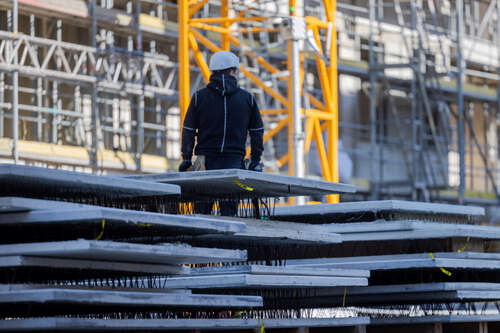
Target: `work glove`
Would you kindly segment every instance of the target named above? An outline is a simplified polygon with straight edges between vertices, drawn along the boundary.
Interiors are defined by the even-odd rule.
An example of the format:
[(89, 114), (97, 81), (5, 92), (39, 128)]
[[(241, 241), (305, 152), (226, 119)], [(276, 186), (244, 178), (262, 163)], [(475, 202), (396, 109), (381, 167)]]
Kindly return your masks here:
[(259, 172), (262, 172), (263, 170), (263, 164), (259, 161), (258, 160), (256, 161), (252, 160), (249, 165), (248, 168), (248, 170)]
[(184, 172), (188, 170), (192, 165), (192, 161), (190, 160), (183, 160), (181, 164), (180, 164), (178, 169), (180, 173), (181, 172)]

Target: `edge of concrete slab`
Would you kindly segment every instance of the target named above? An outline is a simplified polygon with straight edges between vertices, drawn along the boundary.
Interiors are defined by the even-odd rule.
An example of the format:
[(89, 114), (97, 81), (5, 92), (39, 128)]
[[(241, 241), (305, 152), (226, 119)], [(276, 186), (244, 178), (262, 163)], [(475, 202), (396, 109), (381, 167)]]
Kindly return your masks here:
[(126, 319), (94, 319), (72, 318), (41, 318), (23, 319), (2, 321), (0, 325), (0, 331), (19, 330), (27, 331), (32, 330), (48, 329), (57, 330), (69, 330), (76, 329), (79, 331), (121, 331), (124, 329), (136, 329), (156, 331), (183, 329), (212, 329), (223, 330), (246, 329), (259, 329), (264, 325), (265, 328), (287, 328), (310, 327), (343, 327), (363, 325), (368, 325), (371, 320), (367, 317), (354, 317), (352, 318), (331, 318), (325, 319), (321, 318), (311, 319), (144, 319), (140, 320)]

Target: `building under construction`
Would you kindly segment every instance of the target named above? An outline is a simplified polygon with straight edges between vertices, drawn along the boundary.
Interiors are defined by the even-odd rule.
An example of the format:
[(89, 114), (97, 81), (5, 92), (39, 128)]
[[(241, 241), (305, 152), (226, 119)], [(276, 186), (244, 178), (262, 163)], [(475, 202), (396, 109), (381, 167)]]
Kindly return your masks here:
[[(480, 202), (491, 205), (497, 202), (498, 154), (497, 124), (498, 98), (498, 38), (500, 5), (495, 1), (478, 0), (380, 1), (243, 1), (174, 1), (66, 0), (63, 7), (57, 0), (2, 0), (0, 4), (0, 150), (4, 160), (98, 172), (157, 172), (176, 168), (179, 157), (180, 123), (192, 93), (204, 85), (209, 75), (206, 63), (211, 53), (221, 49), (231, 50), (241, 57), (240, 84), (256, 95), (266, 124), (265, 167), (273, 173), (297, 174), (297, 155), (306, 155), (305, 174), (327, 180), (341, 180), (358, 185), (366, 198), (410, 198), (431, 201)], [(294, 17), (300, 20), (297, 52), (294, 57), (289, 24)]]
[[(0, 332), (276, 332), (429, 333), (498, 332), (500, 328), (500, 230), (496, 225), (500, 175), (498, 121), (500, 114), (500, 0), (12, 0), (0, 1)], [(230, 50), (240, 57), (239, 84), (255, 96), (265, 122), (264, 172), (235, 169), (173, 173), (179, 166), (181, 126), (191, 96), (209, 80), (208, 58), (219, 50)], [(223, 216), (223, 204), (236, 208), (236, 216)], [(303, 205), (303, 198), (320, 203)]]
[[(294, 153), (307, 156), (305, 174), (331, 180), (342, 178), (363, 188), (366, 198), (404, 197), (432, 201), (440, 200), (496, 202), (498, 172), (497, 105), (499, 5), (496, 1), (338, 1), (212, 1), (169, 1), (67, 0), (62, 7), (56, 0), (22, 1), (2, 0), (0, 4), (0, 120), (1, 152), (5, 160), (99, 172), (156, 172), (175, 168), (179, 157), (179, 124), (192, 92), (204, 85), (209, 75), (206, 62), (211, 53), (221, 49), (232, 50), (241, 57), (240, 84), (254, 93), (258, 99), (267, 127), (265, 165), (269, 172), (294, 174)], [(296, 59), (292, 56), (287, 23), (292, 16), (304, 19)], [(293, 102), (293, 70), (298, 70), (299, 103)], [(296, 104), (302, 118), (295, 136), (293, 116)]]

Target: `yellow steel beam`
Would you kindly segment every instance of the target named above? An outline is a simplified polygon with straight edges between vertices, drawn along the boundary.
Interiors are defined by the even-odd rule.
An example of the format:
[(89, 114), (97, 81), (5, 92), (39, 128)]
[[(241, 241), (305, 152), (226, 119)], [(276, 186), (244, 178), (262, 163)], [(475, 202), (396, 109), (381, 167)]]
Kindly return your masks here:
[(231, 43), (240, 48), (245, 52), (245, 54), (255, 60), (262, 66), (271, 73), (276, 73), (280, 72), (280, 70), (268, 62), (262, 57), (253, 52), (248, 50), (243, 47), (242, 46), (240, 42), (236, 37), (230, 35), (229, 39)]
[[(330, 52), (329, 57), (328, 80), (330, 84), (331, 106), (332, 120), (328, 122), (327, 133), (328, 163), (331, 171), (331, 175), (330, 181), (335, 182), (339, 182), (338, 161), (338, 94), (337, 49), (337, 35), (335, 22), (336, 0), (324, 0), (325, 11), (329, 25), (331, 28)], [(327, 197), (328, 202), (333, 203), (339, 203), (339, 195), (331, 195)]]
[(226, 28), (226, 32), (221, 34), (221, 48), (224, 50), (228, 51), (230, 50), (230, 46), (229, 35), (230, 35), (229, 30), (233, 22), (229, 21), (229, 0), (221, 0), (221, 9), (220, 7), (221, 17), (222, 21), (220, 21), (221, 25), (225, 30)]
[(209, 82), (210, 74), (211, 74), (208, 66), (204, 58), (202, 53), (199, 49), (198, 42), (197, 44), (196, 40), (191, 32), (189, 34), (189, 44), (194, 55), (195, 60), (201, 70), (204, 79), (207, 83)]
[[(202, 8), (204, 8), (202, 7), (210, 1), (208, 0), (201, 0), (199, 1), (191, 7), (189, 9), (188, 16), (191, 17)], [(185, 2), (187, 1), (183, 0), (178, 0), (178, 7), (180, 6), (180, 2), (184, 3), (183, 6), (186, 6)]]
[(188, 39), (189, 33), (188, 18), (188, 5), (187, 1), (182, 0), (178, 2), (178, 21), (179, 31), (178, 42), (179, 82), (179, 97), (180, 119), (181, 122), (180, 127), (181, 129), (189, 103), (190, 95), (190, 76), (189, 53), (189, 43)]
[(288, 152), (280, 158), (277, 162), (278, 169), (279, 168), (281, 168), (289, 162), (290, 160), (291, 155), (290, 152)]
[(261, 114), (264, 115), (270, 115), (283, 114), (288, 112), (288, 110), (286, 109), (263, 109), (262, 111), (261, 109)]
[[(330, 85), (328, 79), (328, 72), (325, 64), (322, 58), (316, 55), (317, 68), (322, 89), (323, 96), (325, 100), (326, 107), (328, 108), (332, 105)], [(318, 30), (315, 26), (312, 28), (314, 35), (315, 39), (319, 49), (320, 53), (322, 53), (322, 48)]]
[(230, 31), (229, 29), (217, 26), (207, 24), (203, 23), (199, 23), (193, 22), (195, 23), (190, 23), (190, 26), (196, 28), (204, 30), (209, 31), (217, 32), (223, 34), (223, 35), (229, 33)]
[[(221, 8), (221, 17), (203, 18), (198, 18), (190, 19), (190, 23), (212, 23), (231, 24), (237, 22), (244, 22), (257, 21), (257, 22), (269, 20), (269, 17), (256, 17), (258, 16), (250, 17), (237, 17), (231, 18), (227, 17), (228, 13), (229, 13), (227, 5)], [(229, 0), (221, 0), (227, 4), (228, 1)], [(222, 15), (225, 14), (225, 16)]]
[[(288, 147), (288, 153), (289, 157), (288, 161), (294, 160), (294, 146), (293, 148), (294, 140), (294, 133), (293, 118), (294, 120), (293, 111), (293, 78), (291, 74), (292, 72), (292, 41), (288, 39), (287, 44), (287, 70), (289, 74), (288, 77), (287, 91), (288, 97)], [(295, 0), (289, 0), (289, 13), (291, 16), (295, 16)], [(288, 172), (290, 176), (294, 176), (295, 172), (294, 163), (288, 163)], [(283, 165), (285, 161), (280, 161), (280, 164)], [(290, 200), (290, 203), (293, 204), (295, 200)]]
[[(286, 126), (288, 125), (288, 117), (279, 121), (275, 127), (269, 130), (264, 134), (263, 141), (265, 143), (271, 138), (278, 133)], [(250, 148), (247, 148), (246, 151), (246, 156), (248, 157), (250, 153)]]
[(258, 33), (263, 31), (270, 32), (278, 32), (281, 30), (278, 28), (264, 28), (256, 27), (252, 27), (250, 28), (241, 28), (239, 31), (239, 32), (244, 33)]
[(328, 162), (328, 158), (323, 139), (322, 135), (322, 131), (320, 127), (319, 120), (317, 119), (313, 119), (314, 125), (314, 130), (313, 130), (316, 141), (318, 153), (319, 154), (320, 162), (322, 167), (323, 177), (327, 180), (331, 179), (330, 167)]
[(328, 120), (330, 121), (334, 119), (334, 115), (328, 112), (324, 112), (320, 110), (314, 109), (306, 109), (305, 111), (305, 115), (308, 117), (314, 117), (323, 120)]
[[(269, 87), (259, 78), (252, 73), (247, 70), (244, 66), (240, 65), (240, 69), (245, 76), (249, 78), (252, 82), (258, 86), (270, 95), (280, 101), (283, 105), (288, 107), (288, 100), (282, 95), (273, 89)], [(204, 45), (213, 52), (217, 52), (221, 50), (221, 49), (207, 38), (194, 29), (191, 29), (191, 33), (195, 36), (198, 41)]]
[(251, 80), (251, 81), (277, 100), (283, 105), (288, 107), (290, 103), (289, 102), (286, 97), (285, 97), (270, 87), (269, 87), (259, 78), (241, 65), (240, 69), (245, 76)]
[(288, 120), (285, 118), (278, 122), (278, 124), (273, 128), (267, 131), (264, 135), (263, 141), (266, 142), (275, 135), (279, 132), (288, 124)]
[[(323, 0), (327, 20), (323, 21), (314, 17), (305, 17), (308, 29), (312, 29), (318, 46), (323, 53), (319, 29), (329, 29), (331, 38), (329, 54), (324, 55), (330, 59), (328, 67), (322, 57), (316, 56), (317, 67), (324, 103), (308, 93), (306, 95), (315, 109), (302, 110), (306, 118), (306, 129), (305, 147), (308, 152), (313, 139), (317, 142), (318, 152), (325, 180), (338, 181), (337, 143), (338, 139), (338, 104), (337, 57), (335, 20), (336, 0)], [(282, 71), (257, 54), (245, 48), (236, 37), (230, 35), (237, 31), (229, 29), (234, 22), (256, 21), (263, 21), (267, 19), (263, 17), (244, 17), (244, 13), (239, 13), (237, 17), (229, 18), (229, 0), (221, 0), (221, 18), (200, 18), (188, 20), (190, 27), (209, 31), (213, 31), (221, 34), (221, 48), (193, 28), (188, 42), (192, 49), (195, 59), (206, 79), (208, 71), (197, 42), (198, 41), (214, 53), (223, 49), (229, 50), (231, 43), (240, 48), (270, 73), (274, 74)], [(288, 126), (289, 136), (289, 152), (278, 160), (279, 168), (291, 160), (292, 147), (291, 132), (293, 128), (291, 124), (291, 91), (286, 97), (265, 84), (261, 79), (244, 67), (240, 66), (242, 73), (251, 80), (254, 84), (279, 101), (287, 109), (274, 109), (262, 110), (263, 115), (277, 115), (289, 112), (287, 117), (281, 120), (275, 128), (266, 132), (264, 138), (265, 142), (282, 130), (286, 126)], [(279, 31), (275, 28), (268, 28), (253, 27), (236, 29), (243, 33), (261, 32), (265, 29), (271, 31)], [(189, 16), (191, 16), (209, 1), (199, 0), (190, 7)], [(295, 16), (295, 0), (289, 0), (290, 14)], [(328, 196), (328, 202), (338, 202), (338, 196)], [(326, 143), (322, 134), (325, 129), (328, 133)], [(290, 71), (290, 53), (286, 68)], [(290, 173), (293, 173), (293, 167), (289, 165)], [(301, 81), (305, 73), (301, 71)], [(291, 77), (279, 79), (287, 79), (291, 81)], [(303, 61), (304, 54), (300, 54)], [(289, 81), (288, 87), (292, 86)]]
[(307, 25), (314, 26), (319, 27), (317, 28), (328, 29), (329, 27), (329, 26), (328, 22), (323, 21), (315, 17), (307, 16), (305, 19)]
[(206, 47), (212, 52), (214, 53), (220, 51), (221, 49), (215, 44), (196, 30), (194, 29), (190, 29), (190, 31), (196, 39)]
[(305, 130), (305, 139), (304, 150), (307, 154), (310, 150), (310, 147), (312, 142), (314, 126), (314, 118), (312, 117), (307, 117), (306, 121)]

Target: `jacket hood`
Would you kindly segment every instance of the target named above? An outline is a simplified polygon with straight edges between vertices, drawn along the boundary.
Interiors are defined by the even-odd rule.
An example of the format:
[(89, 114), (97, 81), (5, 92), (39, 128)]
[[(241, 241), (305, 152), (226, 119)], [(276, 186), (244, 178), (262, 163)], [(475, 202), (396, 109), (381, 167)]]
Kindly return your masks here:
[(236, 78), (234, 76), (226, 74), (212, 74), (210, 78), (210, 82), (208, 83), (207, 87), (216, 92), (222, 96), (226, 96), (232, 94), (238, 90), (238, 86)]

